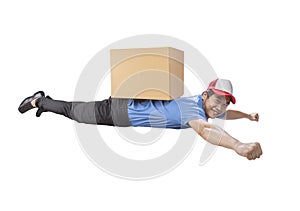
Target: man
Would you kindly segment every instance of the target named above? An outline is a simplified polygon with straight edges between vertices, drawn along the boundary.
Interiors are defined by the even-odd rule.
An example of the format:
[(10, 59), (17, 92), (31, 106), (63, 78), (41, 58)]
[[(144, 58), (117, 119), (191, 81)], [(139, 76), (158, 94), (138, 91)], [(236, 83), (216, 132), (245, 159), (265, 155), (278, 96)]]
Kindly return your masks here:
[(259, 143), (243, 143), (234, 138), (218, 126), (208, 123), (208, 119), (221, 118), (225, 118), (226, 120), (246, 118), (252, 121), (258, 121), (260, 116), (256, 113), (248, 114), (239, 111), (231, 110), (226, 110), (231, 101), (234, 105), (236, 100), (233, 94), (233, 90), (231, 82), (225, 79), (215, 79), (209, 85), (206, 91), (199, 95), (188, 97), (181, 97), (177, 99), (168, 101), (154, 100), (121, 99), (111, 98), (101, 101), (85, 102), (70, 102), (54, 100), (50, 97), (45, 95), (42, 90), (23, 100), (18, 109), (22, 114), (33, 108), (37, 107), (36, 117), (38, 117), (44, 112), (48, 111), (65, 116), (71, 119), (81, 123), (117, 126), (135, 126), (170, 128), (178, 129), (191, 128), (204, 139), (212, 144), (225, 147), (233, 150), (240, 155), (245, 157), (250, 160), (254, 160), (262, 155), (262, 150)]

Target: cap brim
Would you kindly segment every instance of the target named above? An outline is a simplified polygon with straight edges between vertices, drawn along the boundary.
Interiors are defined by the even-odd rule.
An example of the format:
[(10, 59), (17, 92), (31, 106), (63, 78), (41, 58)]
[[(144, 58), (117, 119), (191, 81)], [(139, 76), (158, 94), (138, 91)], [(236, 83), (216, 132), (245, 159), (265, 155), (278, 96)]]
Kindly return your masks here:
[(222, 91), (217, 89), (212, 88), (212, 90), (213, 90), (215, 94), (223, 96), (229, 96), (230, 97), (230, 101), (234, 104), (236, 103), (236, 101), (235, 97), (231, 94), (227, 92)]

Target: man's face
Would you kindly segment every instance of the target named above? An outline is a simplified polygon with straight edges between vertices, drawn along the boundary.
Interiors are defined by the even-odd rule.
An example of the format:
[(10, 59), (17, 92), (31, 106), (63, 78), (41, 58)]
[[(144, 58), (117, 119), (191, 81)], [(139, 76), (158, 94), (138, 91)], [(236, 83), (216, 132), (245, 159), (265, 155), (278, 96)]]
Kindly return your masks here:
[(210, 118), (214, 119), (215, 118), (219, 115), (225, 112), (228, 105), (229, 105), (230, 99), (229, 97), (223, 96), (218, 95), (214, 94), (209, 97), (208, 96), (206, 92), (202, 94), (203, 104), (203, 108), (205, 112), (207, 117)]

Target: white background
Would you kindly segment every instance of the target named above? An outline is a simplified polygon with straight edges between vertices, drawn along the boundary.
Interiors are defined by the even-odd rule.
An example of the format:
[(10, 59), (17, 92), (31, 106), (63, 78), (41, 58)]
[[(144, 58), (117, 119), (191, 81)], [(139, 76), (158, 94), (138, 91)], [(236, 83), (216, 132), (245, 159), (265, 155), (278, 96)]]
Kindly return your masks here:
[[(270, 209), (299, 210), (299, 166), (298, 162), (299, 140), (298, 132), (299, 106), (299, 84), (296, 74), (299, 70), (300, 40), (299, 22), (300, 18), (299, 7), (296, 1), (231, 1), (163, 1), (159, 0), (145, 1), (116, 1), (112, 0), (105, 3), (98, 1), (51, 1), (47, 3), (40, 1), (8, 1), (0, 3), (0, 71), (1, 108), (0, 167), (0, 210), (201, 210), (263, 210)], [(229, 133), (243, 142), (260, 141), (265, 154), (259, 159), (253, 162), (241, 157), (231, 150), (219, 148), (210, 161), (203, 166), (199, 166), (198, 162), (205, 143), (203, 139), (199, 138), (188, 158), (172, 172), (156, 179), (144, 181), (128, 181), (111, 176), (97, 168), (85, 155), (77, 140), (73, 122), (63, 117), (46, 113), (40, 118), (35, 117), (34, 110), (22, 115), (17, 110), (19, 103), (27, 96), (41, 89), (55, 99), (72, 100), (77, 81), (84, 67), (95, 54), (108, 45), (120, 39), (139, 34), (160, 34), (178, 38), (197, 48), (208, 60), (220, 77), (229, 79), (233, 82), (237, 104), (229, 108), (250, 112), (259, 112), (261, 117), (258, 123), (242, 120), (227, 122), (226, 129)], [(202, 92), (202, 88), (197, 81), (188, 81)], [(109, 90), (104, 89), (99, 95), (105, 97), (109, 96)], [(99, 131), (111, 131), (105, 126), (99, 127)], [(117, 133), (110, 133), (111, 137), (119, 138)], [(169, 141), (166, 137), (163, 141)]]

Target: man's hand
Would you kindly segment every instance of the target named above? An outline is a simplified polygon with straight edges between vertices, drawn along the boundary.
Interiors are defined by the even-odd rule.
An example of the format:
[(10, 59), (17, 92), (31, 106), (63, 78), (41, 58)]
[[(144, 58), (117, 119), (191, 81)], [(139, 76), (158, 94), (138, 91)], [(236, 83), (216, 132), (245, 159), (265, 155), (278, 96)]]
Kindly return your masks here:
[(259, 121), (259, 114), (257, 113), (252, 113), (248, 115), (248, 119), (252, 121)]
[(253, 160), (260, 157), (262, 154), (262, 150), (260, 144), (256, 142), (254, 143), (244, 143), (238, 142), (234, 148), (234, 149), (238, 154), (245, 157), (249, 160)]

